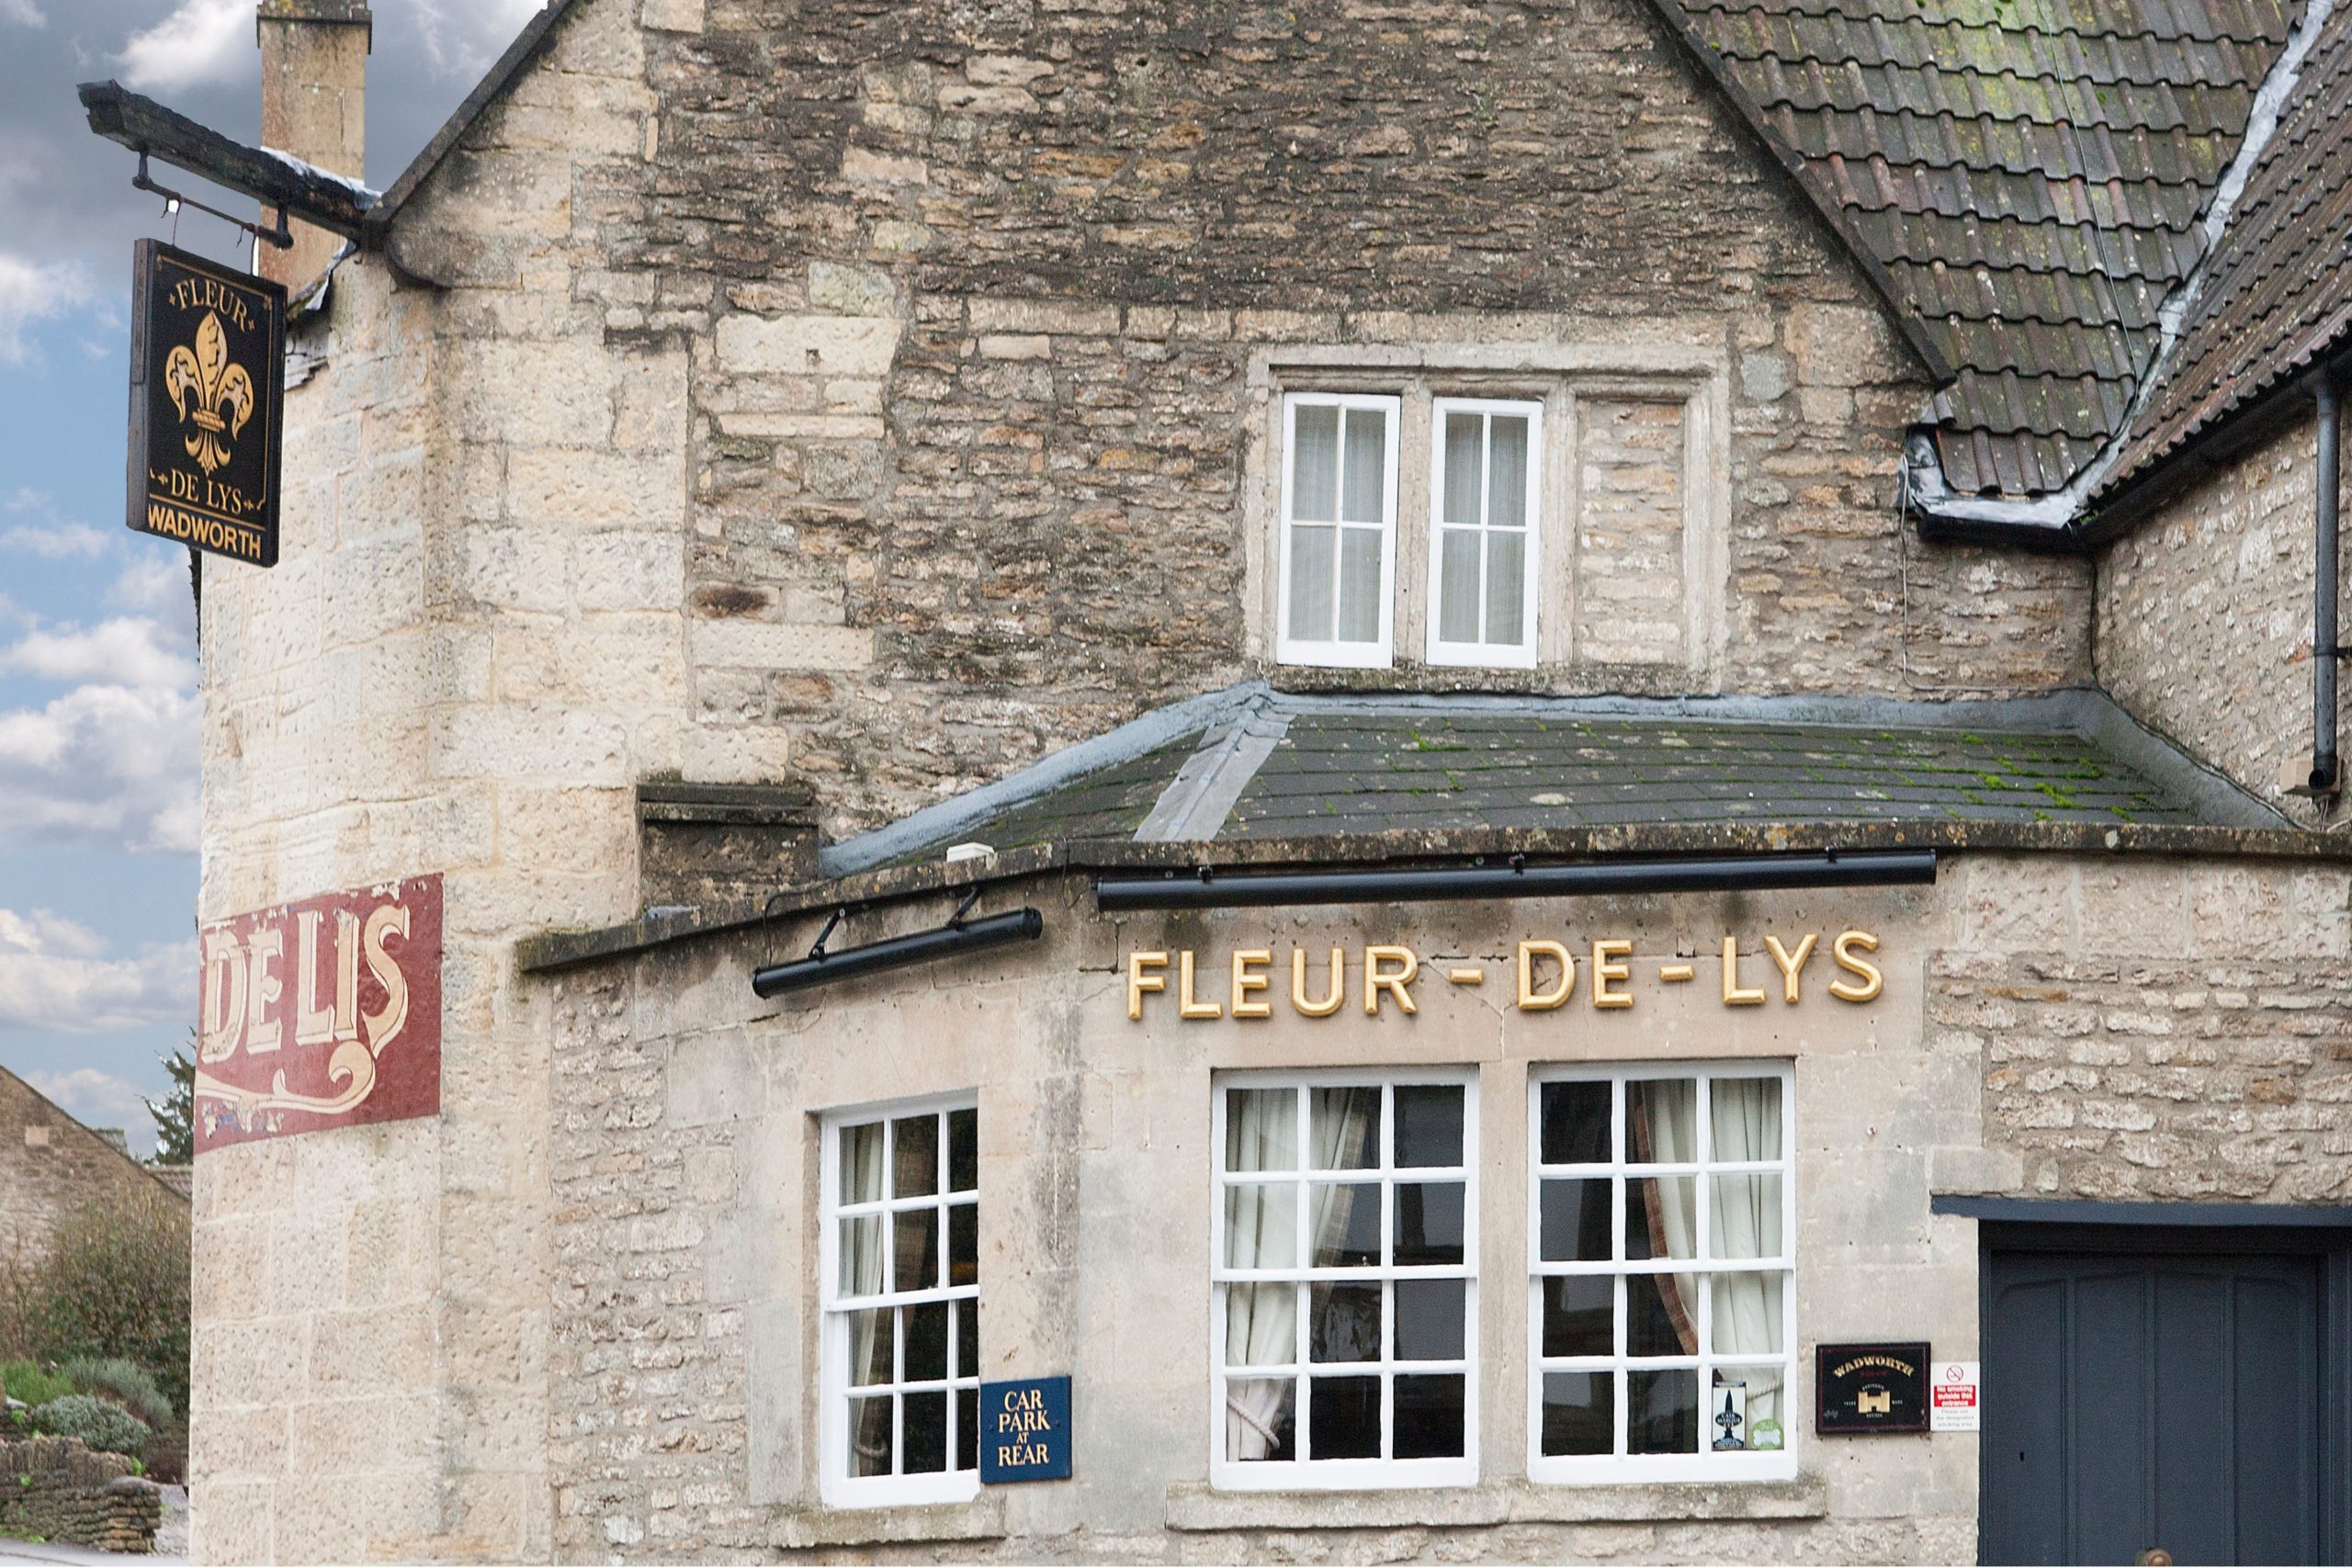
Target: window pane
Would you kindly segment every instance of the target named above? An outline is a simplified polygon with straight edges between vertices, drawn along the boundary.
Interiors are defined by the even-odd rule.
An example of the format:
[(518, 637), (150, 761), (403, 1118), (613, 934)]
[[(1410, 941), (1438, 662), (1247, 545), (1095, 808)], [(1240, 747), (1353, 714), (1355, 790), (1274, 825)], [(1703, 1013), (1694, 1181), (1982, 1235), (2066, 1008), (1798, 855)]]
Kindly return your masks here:
[(1690, 1453), (1698, 1451), (1699, 1413), (1697, 1403), (1697, 1373), (1691, 1370), (1633, 1371), (1627, 1376), (1628, 1450), (1630, 1453)]
[(895, 1313), (888, 1309), (870, 1309), (847, 1314), (850, 1348), (848, 1382), (851, 1386), (888, 1385), (893, 1382)]
[(1394, 1356), (1400, 1360), (1457, 1360), (1464, 1358), (1466, 1339), (1466, 1281), (1459, 1280), (1406, 1280), (1393, 1284), (1396, 1320)]
[(1226, 1195), (1226, 1262), (1228, 1267), (1242, 1269), (1287, 1269), (1298, 1266), (1296, 1188), (1293, 1183), (1250, 1184), (1229, 1186)]
[(1408, 1459), (1464, 1456), (1465, 1380), (1462, 1375), (1399, 1374), (1394, 1381), (1395, 1459)]
[(1384, 522), (1387, 418), (1385, 409), (1359, 409), (1347, 410), (1345, 463), (1342, 501), (1342, 521), (1377, 525)]
[(1318, 1362), (1375, 1361), (1381, 1357), (1383, 1287), (1379, 1283), (1348, 1284), (1314, 1284), (1310, 1303), (1310, 1359)]
[(1297, 520), (1336, 521), (1340, 410), (1333, 406), (1294, 405), (1292, 514)]
[(1612, 1185), (1607, 1178), (1544, 1180), (1541, 1185), (1539, 1249), (1542, 1261), (1606, 1261), (1611, 1257), (1610, 1198)]
[(1542, 1451), (1547, 1455), (1578, 1455), (1609, 1454), (1614, 1451), (1614, 1380), (1610, 1372), (1546, 1372), (1543, 1378)]
[(1710, 1256), (1724, 1258), (1779, 1258), (1782, 1238), (1782, 1179), (1776, 1175), (1718, 1175), (1711, 1178)]
[(893, 1196), (903, 1198), (936, 1193), (938, 1190), (938, 1148), (939, 1117), (928, 1115), (899, 1119), (893, 1122), (894, 1161)]
[(1778, 1366), (1736, 1366), (1718, 1368), (1714, 1375), (1715, 1391), (1711, 1394), (1711, 1445), (1722, 1448), (1724, 1429), (1722, 1421), (1726, 1390), (1732, 1391), (1733, 1414), (1746, 1416), (1737, 1434), (1747, 1448), (1765, 1450), (1784, 1449), (1787, 1415), (1783, 1396), (1785, 1374)]
[(1394, 1092), (1396, 1123), (1395, 1162), (1398, 1168), (1458, 1168), (1464, 1164), (1464, 1090), (1458, 1086), (1416, 1085), (1397, 1087)]
[(1450, 643), (1476, 643), (1479, 638), (1480, 613), (1480, 586), (1479, 558), (1481, 534), (1467, 530), (1446, 528), (1441, 530), (1440, 581), (1437, 593), (1441, 640)]
[(844, 1204), (873, 1201), (883, 1198), (884, 1128), (880, 1122), (842, 1128), (839, 1137), (841, 1165), (840, 1180), (841, 1201)]
[(1625, 1183), (1626, 1201), (1625, 1257), (1632, 1260), (1694, 1258), (1696, 1254), (1696, 1179), (1685, 1176), (1666, 1178), (1629, 1178)]
[(1464, 1188), (1462, 1182), (1434, 1182), (1430, 1183), (1398, 1183), (1396, 1188), (1395, 1263), (1401, 1265), (1460, 1264), (1464, 1258)]
[(1378, 1457), (1380, 1452), (1380, 1379), (1374, 1376), (1309, 1379), (1309, 1454), (1313, 1460)]
[(1546, 1357), (1603, 1357), (1614, 1355), (1614, 1276), (1554, 1276), (1541, 1280), (1541, 1354)]
[(867, 1398), (854, 1398), (849, 1401), (850, 1474), (854, 1476), (887, 1475), (892, 1472), (893, 1399), (888, 1395)]
[(936, 1473), (947, 1469), (947, 1394), (941, 1391), (904, 1394), (904, 1473)]
[(926, 1208), (894, 1214), (894, 1289), (903, 1292), (931, 1289), (939, 1283), (938, 1210)]
[(955, 1467), (958, 1472), (977, 1469), (978, 1398), (976, 1390), (958, 1390), (953, 1396), (956, 1416), (956, 1450)]
[(1492, 533), (1487, 536), (1486, 642), (1496, 646), (1517, 647), (1522, 643), (1526, 536), (1522, 533)]
[(1381, 1190), (1378, 1184), (1317, 1184), (1312, 1189), (1313, 1235), (1313, 1264), (1317, 1267), (1373, 1267), (1380, 1263)]
[(1627, 1354), (1635, 1357), (1669, 1357), (1691, 1355), (1697, 1352), (1695, 1280), (1693, 1276), (1636, 1274), (1625, 1276), (1627, 1312)]
[(957, 1286), (977, 1285), (978, 1275), (977, 1230), (977, 1204), (965, 1203), (949, 1208), (949, 1284)]
[(1775, 1078), (1718, 1078), (1710, 1085), (1713, 1160), (1725, 1162), (1777, 1160), (1782, 1157), (1781, 1080)]
[(1689, 1079), (1635, 1080), (1626, 1084), (1627, 1162), (1638, 1164), (1693, 1163), (1697, 1158), (1694, 1081)]
[(1710, 1336), (1713, 1349), (1719, 1354), (1776, 1354), (1783, 1349), (1783, 1294), (1785, 1275), (1779, 1271), (1719, 1274), (1712, 1280)]
[(1289, 1089), (1238, 1089), (1227, 1091), (1225, 1168), (1228, 1171), (1283, 1171), (1298, 1169), (1296, 1091)]
[(1544, 1085), (1541, 1091), (1541, 1161), (1546, 1165), (1606, 1164), (1611, 1160), (1610, 1145), (1611, 1085), (1603, 1081), (1555, 1083)]
[(1295, 1361), (1296, 1335), (1295, 1287), (1288, 1284), (1235, 1284), (1227, 1287), (1226, 1363), (1234, 1366), (1285, 1366)]
[(1293, 1380), (1236, 1380), (1228, 1381), (1226, 1416), (1227, 1458), (1239, 1461), (1286, 1461), (1295, 1459), (1295, 1383)]
[(951, 1190), (961, 1192), (977, 1190), (977, 1110), (966, 1109), (950, 1112), (947, 1118)]
[(1295, 526), (1291, 532), (1289, 636), (1301, 641), (1331, 641), (1334, 626), (1334, 578), (1338, 530), (1328, 526)]
[(956, 1324), (956, 1355), (955, 1376), (968, 1379), (977, 1375), (980, 1367), (978, 1329), (979, 1304), (977, 1299), (967, 1299), (953, 1303)]
[(903, 1377), (906, 1382), (944, 1381), (948, 1375), (949, 1303), (937, 1302), (901, 1310), (907, 1336)]
[(1341, 582), (1336, 637), (1340, 641), (1376, 642), (1379, 637), (1381, 602), (1381, 566), (1384, 540), (1382, 533), (1370, 528), (1349, 528), (1341, 531)]
[(1378, 1167), (1382, 1090), (1376, 1086), (1317, 1089), (1312, 1091), (1310, 1139), (1313, 1168), (1320, 1169), (1365, 1169)]
[(1523, 529), (1526, 524), (1526, 499), (1529, 456), (1529, 422), (1524, 416), (1495, 415), (1491, 426), (1491, 481), (1487, 523), (1493, 528)]
[(1471, 527), (1480, 524), (1479, 498), (1483, 478), (1483, 418), (1476, 413), (1450, 412), (1446, 417), (1444, 461), (1445, 468), (1442, 521)]
[(845, 1219), (841, 1222), (839, 1292), (846, 1298), (876, 1295), (887, 1289), (884, 1242), (884, 1216), (876, 1214)]

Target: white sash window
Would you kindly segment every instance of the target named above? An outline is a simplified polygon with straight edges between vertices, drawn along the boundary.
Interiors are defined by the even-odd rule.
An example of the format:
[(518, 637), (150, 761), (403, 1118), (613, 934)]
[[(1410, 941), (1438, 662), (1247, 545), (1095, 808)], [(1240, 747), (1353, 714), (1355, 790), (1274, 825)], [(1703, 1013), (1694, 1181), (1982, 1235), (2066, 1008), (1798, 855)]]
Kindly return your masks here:
[(1392, 659), (1397, 447), (1401, 401), (1397, 397), (1296, 393), (1285, 397), (1278, 656), (1285, 663), (1358, 668), (1387, 668)]
[(1532, 668), (1537, 661), (1536, 620), (1540, 533), (1541, 403), (1440, 398), (1433, 402), (1430, 583), (1427, 658), (1431, 664)]

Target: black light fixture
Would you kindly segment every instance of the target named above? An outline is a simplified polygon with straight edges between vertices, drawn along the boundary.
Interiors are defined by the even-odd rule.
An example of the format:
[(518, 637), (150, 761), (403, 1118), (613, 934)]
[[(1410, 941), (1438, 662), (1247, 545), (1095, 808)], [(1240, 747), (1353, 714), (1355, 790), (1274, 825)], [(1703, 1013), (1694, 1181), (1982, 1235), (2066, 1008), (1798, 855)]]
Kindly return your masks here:
[(831, 982), (926, 962), (951, 954), (1039, 939), (1045, 931), (1041, 913), (1033, 907), (967, 922), (963, 914), (978, 896), (975, 890), (946, 925), (835, 953), (828, 953), (824, 944), (847, 911), (835, 909), (807, 957), (754, 970), (752, 982), (755, 994), (764, 998)]
[(1529, 865), (1521, 855), (1505, 864), (1317, 872), (1221, 874), (1204, 866), (1190, 875), (1102, 877), (1096, 884), (1098, 905), (1102, 911), (1683, 893), (1932, 884), (1937, 876), (1937, 852), (1927, 849), (1849, 852), (1833, 850), (1805, 853)]

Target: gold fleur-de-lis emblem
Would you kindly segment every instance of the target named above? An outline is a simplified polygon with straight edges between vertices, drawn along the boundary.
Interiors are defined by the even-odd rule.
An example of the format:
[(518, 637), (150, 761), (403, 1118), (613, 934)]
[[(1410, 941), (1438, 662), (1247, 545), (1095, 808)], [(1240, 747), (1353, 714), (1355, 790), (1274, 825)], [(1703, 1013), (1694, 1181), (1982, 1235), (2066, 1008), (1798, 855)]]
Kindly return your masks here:
[[(216, 313), (208, 311), (196, 333), (194, 345), (174, 345), (167, 358), (164, 374), (165, 387), (179, 412), (186, 448), (209, 476), (230, 461), (229, 444), (234, 441), (252, 414), (256, 400), (250, 376), (242, 366), (229, 363), (225, 333)], [(186, 426), (195, 425), (194, 434), (186, 434)]]

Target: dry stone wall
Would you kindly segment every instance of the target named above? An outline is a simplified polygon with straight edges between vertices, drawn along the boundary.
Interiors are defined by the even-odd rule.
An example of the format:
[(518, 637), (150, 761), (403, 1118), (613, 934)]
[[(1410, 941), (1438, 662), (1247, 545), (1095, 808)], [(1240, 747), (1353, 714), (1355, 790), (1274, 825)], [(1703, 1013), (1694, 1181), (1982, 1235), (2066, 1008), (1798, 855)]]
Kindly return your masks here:
[(130, 1461), (120, 1455), (90, 1451), (79, 1438), (42, 1437), (0, 1442), (0, 1537), (36, 1538), (50, 1542), (125, 1553), (151, 1553), (162, 1517), (161, 1490), (156, 1483), (130, 1473)]

